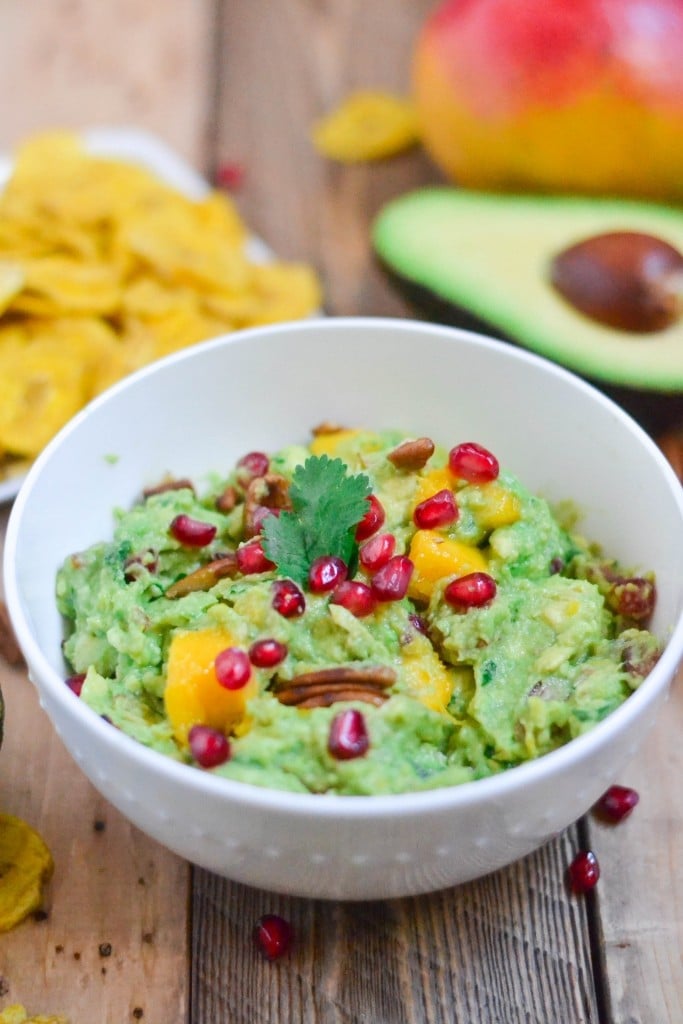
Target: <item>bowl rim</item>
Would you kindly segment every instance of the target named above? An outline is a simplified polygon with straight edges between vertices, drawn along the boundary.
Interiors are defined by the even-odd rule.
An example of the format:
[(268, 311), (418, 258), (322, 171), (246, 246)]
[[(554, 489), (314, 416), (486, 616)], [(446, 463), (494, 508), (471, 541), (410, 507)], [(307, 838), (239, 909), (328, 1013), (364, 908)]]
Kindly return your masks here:
[(406, 318), (356, 316), (312, 318), (230, 332), (157, 360), (114, 384), (77, 413), (48, 444), (31, 467), (11, 509), (6, 535), (3, 569), (6, 602), (17, 639), (29, 665), (29, 676), (40, 693), (44, 687), (50, 699), (61, 704), (65, 714), (118, 756), (130, 758), (144, 771), (196, 793), (279, 815), (362, 820), (412, 816), (444, 810), (452, 810), (504, 798), (512, 791), (541, 782), (545, 777), (563, 773), (575, 763), (591, 756), (615, 734), (630, 726), (644, 708), (669, 686), (683, 655), (683, 612), (671, 630), (658, 663), (628, 699), (589, 731), (550, 752), (494, 775), (450, 786), (391, 794), (367, 795), (313, 794), (267, 787), (211, 774), (151, 749), (102, 720), (93, 710), (76, 699), (38, 646), (24, 612), (16, 570), (16, 551), (25, 507), (45, 465), (81, 424), (127, 389), (166, 366), (192, 359), (212, 349), (248, 343), (255, 337), (324, 330), (355, 329), (410, 331), (456, 338), (475, 347), (491, 348), (507, 358), (538, 367), (583, 391), (610, 410), (645, 445), (663, 475), (683, 518), (683, 489), (663, 453), (639, 424), (610, 398), (572, 372), (535, 353), (473, 331)]

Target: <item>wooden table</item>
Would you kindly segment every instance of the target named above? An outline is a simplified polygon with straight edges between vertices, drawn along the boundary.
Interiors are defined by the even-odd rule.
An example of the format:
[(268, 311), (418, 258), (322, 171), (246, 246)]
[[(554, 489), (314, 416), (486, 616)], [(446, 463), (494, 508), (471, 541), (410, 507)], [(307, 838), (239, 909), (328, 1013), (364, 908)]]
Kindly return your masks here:
[[(683, 708), (682, 679), (640, 757), (618, 781), (635, 786), (643, 797), (633, 817), (616, 829), (584, 819), (532, 856), (481, 881), (434, 895), (385, 903), (343, 904), (290, 899), (242, 887), (185, 864), (126, 823), (92, 788), (60, 745), (22, 670), (0, 666), (0, 682), (7, 701), (7, 735), (0, 757), (0, 808), (29, 820), (42, 832), (55, 854), (56, 870), (45, 900), (47, 915), (0, 936), (0, 1007), (22, 1001), (32, 1013), (62, 1012), (75, 1024), (177, 1024), (314, 1024), (518, 1024), (679, 1024), (683, 1019), (683, 807), (681, 799)], [(110, 0), (57, 0), (40, 4), (4, 0), (0, 7), (0, 148), (6, 149), (27, 133), (48, 126), (136, 125), (159, 134), (209, 177), (222, 161), (239, 161), (246, 171), (237, 202), (250, 225), (283, 257), (310, 260), (322, 274), (329, 314), (410, 315), (371, 263), (368, 223), (384, 200), (438, 176), (419, 151), (379, 165), (343, 168), (318, 158), (308, 140), (312, 121), (355, 87), (407, 88), (410, 44), (432, 0), (279, 0)], [(270, 965), (251, 948), (252, 925), (267, 910), (291, 919), (298, 939), (292, 956)], [(567, 893), (563, 876), (574, 851), (588, 843), (598, 854), (604, 874), (592, 898), (576, 900)]]

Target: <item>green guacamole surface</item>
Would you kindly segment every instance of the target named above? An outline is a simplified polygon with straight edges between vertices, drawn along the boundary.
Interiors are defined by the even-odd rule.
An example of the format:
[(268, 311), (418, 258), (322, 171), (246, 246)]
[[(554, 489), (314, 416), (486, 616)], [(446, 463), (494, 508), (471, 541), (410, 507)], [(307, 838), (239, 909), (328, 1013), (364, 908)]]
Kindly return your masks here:
[[(515, 514), (496, 518), (486, 514), (486, 486), (449, 476), (457, 508), (456, 518), (435, 532), (474, 551), (495, 583), (495, 596), (481, 607), (454, 607), (444, 592), (458, 571), (432, 581), (429, 594), (409, 592), (398, 600), (379, 600), (371, 613), (360, 617), (332, 600), (333, 592), (313, 593), (300, 581), (306, 604), (304, 614), (287, 619), (273, 607), (274, 584), (283, 574), (279, 567), (248, 575), (238, 571), (208, 587), (173, 598), (166, 593), (177, 581), (245, 544), (250, 484), (243, 469), (229, 467), (203, 487), (173, 485), (142, 497), (132, 508), (115, 510), (113, 537), (67, 558), (57, 575), (57, 602), (66, 624), (64, 651), (71, 673), (85, 675), (80, 699), (132, 738), (172, 758), (194, 765), (191, 749), (166, 711), (168, 655), (175, 638), (193, 631), (224, 630), (246, 652), (258, 639), (273, 638), (286, 646), (286, 657), (273, 668), (255, 668), (245, 716), (229, 730), (230, 757), (212, 773), (260, 786), (312, 793), (383, 794), (443, 787), (490, 776), (555, 749), (593, 727), (626, 700), (655, 663), (660, 649), (643, 616), (628, 617), (615, 599), (615, 582), (652, 580), (610, 561), (577, 533), (571, 522), (503, 469), (495, 482)], [(363, 475), (386, 513), (381, 530), (396, 537), (395, 554), (409, 554), (417, 529), (413, 510), (430, 474), (446, 471), (447, 449), (438, 448), (422, 468), (402, 468), (386, 458), (404, 438), (399, 431), (354, 431), (340, 437), (329, 457), (342, 460), (348, 476)], [(301, 675), (337, 666), (389, 666), (395, 679), (376, 704), (359, 697), (314, 707), (288, 706), (277, 697), (281, 688)], [(350, 707), (361, 711), (370, 743), (363, 755), (341, 760), (328, 747), (332, 720)], [(310, 447), (298, 444), (271, 455), (268, 470), (286, 490), (296, 469), (312, 457)], [(216, 526), (214, 539), (201, 548), (177, 541), (169, 526), (179, 514)], [(350, 567), (355, 579), (371, 587), (373, 573), (358, 566), (355, 546)], [(201, 714), (185, 725), (203, 724)]]

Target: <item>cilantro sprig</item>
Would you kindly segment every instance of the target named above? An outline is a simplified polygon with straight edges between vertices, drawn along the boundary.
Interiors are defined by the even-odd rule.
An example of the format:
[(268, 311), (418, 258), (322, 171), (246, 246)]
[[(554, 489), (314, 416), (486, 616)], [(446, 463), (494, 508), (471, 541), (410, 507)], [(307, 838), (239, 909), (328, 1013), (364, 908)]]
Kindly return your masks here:
[(263, 523), (263, 547), (268, 558), (276, 564), (280, 573), (302, 584), (307, 580), (310, 567), (315, 558), (325, 555), (340, 557), (349, 567), (354, 564), (357, 554), (355, 528), (368, 510), (367, 499), (371, 493), (371, 483), (364, 474), (348, 475), (346, 465), (339, 459), (322, 455), (309, 457), (304, 464), (296, 467), (290, 486), (291, 511), (284, 511), (278, 516), (268, 516)]

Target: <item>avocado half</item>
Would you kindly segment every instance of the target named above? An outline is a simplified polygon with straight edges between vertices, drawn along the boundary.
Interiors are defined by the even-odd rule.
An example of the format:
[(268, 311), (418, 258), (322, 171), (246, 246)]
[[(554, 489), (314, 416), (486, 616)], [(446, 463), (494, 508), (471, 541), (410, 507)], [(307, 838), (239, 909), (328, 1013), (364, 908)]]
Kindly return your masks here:
[(586, 238), (612, 231), (635, 231), (653, 235), (683, 252), (683, 209), (629, 200), (497, 195), (446, 187), (427, 187), (407, 194), (387, 203), (372, 225), (373, 250), (393, 283), (424, 318), (488, 333), (525, 347), (573, 370), (612, 396), (653, 433), (683, 423), (683, 318), (657, 333), (635, 334), (599, 324), (573, 308), (548, 282), (552, 258), (570, 246)]

